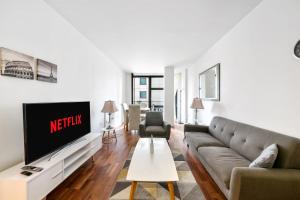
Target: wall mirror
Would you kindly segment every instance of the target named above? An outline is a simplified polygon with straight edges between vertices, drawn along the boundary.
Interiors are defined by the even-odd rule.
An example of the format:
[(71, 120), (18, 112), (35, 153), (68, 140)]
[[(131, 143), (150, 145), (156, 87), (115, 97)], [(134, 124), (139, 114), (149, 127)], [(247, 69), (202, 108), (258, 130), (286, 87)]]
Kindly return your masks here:
[(219, 101), (220, 101), (220, 64), (218, 64), (210, 68), (199, 74), (199, 97), (204, 100)]

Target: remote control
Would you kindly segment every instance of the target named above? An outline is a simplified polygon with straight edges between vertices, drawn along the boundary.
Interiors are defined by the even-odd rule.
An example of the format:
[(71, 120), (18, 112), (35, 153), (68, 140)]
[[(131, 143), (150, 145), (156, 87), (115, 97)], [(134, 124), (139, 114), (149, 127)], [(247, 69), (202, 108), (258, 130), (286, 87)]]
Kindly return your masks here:
[(27, 176), (33, 175), (32, 174), (32, 173), (28, 171), (22, 171), (21, 174)]
[(39, 172), (43, 170), (43, 168), (32, 166), (25, 166), (21, 168), (23, 169), (21, 170), (26, 170), (35, 172)]

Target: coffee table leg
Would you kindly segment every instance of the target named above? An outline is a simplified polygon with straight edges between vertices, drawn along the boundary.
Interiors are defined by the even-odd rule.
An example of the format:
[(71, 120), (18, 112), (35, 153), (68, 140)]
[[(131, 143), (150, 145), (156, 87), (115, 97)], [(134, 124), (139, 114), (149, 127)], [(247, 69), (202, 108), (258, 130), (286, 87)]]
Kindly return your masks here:
[(137, 186), (137, 182), (135, 181), (133, 181), (131, 185), (130, 198), (128, 199), (133, 200), (134, 200), (134, 194)]
[(169, 182), (167, 183), (170, 195), (170, 200), (175, 200), (174, 187), (172, 182)]

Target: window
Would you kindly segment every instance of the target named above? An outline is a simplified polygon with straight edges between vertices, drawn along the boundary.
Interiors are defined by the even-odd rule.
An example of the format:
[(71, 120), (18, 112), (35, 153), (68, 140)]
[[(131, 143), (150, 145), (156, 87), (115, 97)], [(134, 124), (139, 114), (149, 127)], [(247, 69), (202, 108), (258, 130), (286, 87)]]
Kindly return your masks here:
[(163, 78), (159, 78), (155, 77), (156, 78), (152, 78), (151, 81), (151, 87), (154, 88), (159, 88), (157, 89), (161, 88), (164, 88), (164, 79)]
[(145, 77), (141, 77), (140, 80), (140, 85), (147, 85), (147, 79)]
[(158, 111), (163, 111), (164, 95), (164, 80), (162, 75), (136, 75), (132, 74), (132, 103), (135, 104), (141, 104), (145, 105), (153, 110)]
[[(131, 103), (138, 104), (142, 104), (147, 106), (148, 108), (149, 106), (149, 99), (148, 101), (149, 93), (149, 87), (148, 82), (149, 84), (149, 79), (145, 77), (136, 77), (132, 79), (132, 87), (133, 85), (132, 92), (132, 96), (133, 102)], [(142, 83), (147, 83), (144, 85), (140, 83)], [(142, 79), (144, 80), (141, 80)]]
[(147, 99), (147, 92), (145, 91), (140, 91), (140, 99)]

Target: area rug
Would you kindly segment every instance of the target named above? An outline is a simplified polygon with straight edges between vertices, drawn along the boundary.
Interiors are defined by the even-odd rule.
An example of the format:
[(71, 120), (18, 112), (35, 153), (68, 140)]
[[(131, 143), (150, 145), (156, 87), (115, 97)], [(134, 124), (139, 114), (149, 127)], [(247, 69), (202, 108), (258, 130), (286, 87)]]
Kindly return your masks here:
[[(171, 149), (176, 166), (179, 178), (178, 182), (174, 183), (175, 197), (176, 200), (205, 200), (204, 196), (192, 174), (188, 165), (185, 161), (183, 156), (178, 149), (171, 148)], [(144, 183), (138, 182), (137, 188), (135, 192), (134, 199), (137, 200), (166, 200), (170, 199), (168, 188), (166, 183)], [(110, 200), (128, 200), (130, 192), (131, 186), (131, 182), (126, 180), (128, 169), (134, 149), (132, 148), (127, 159), (123, 168), (118, 176), (116, 184), (110, 196)]]

